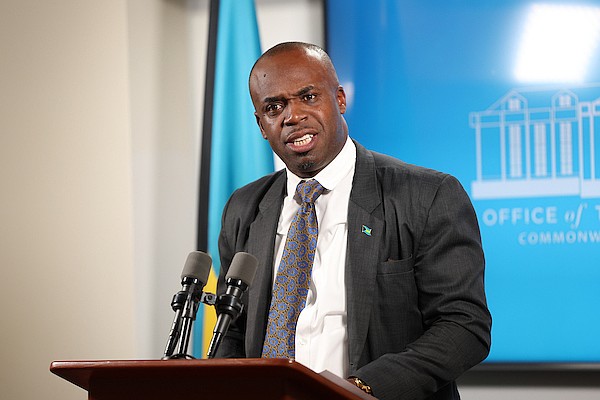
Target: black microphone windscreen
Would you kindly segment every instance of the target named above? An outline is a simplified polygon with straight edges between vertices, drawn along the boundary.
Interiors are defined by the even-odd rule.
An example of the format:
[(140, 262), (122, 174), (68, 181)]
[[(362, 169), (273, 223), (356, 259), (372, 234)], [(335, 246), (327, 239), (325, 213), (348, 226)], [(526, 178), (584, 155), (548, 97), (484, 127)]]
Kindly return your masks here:
[(181, 277), (182, 278), (189, 277), (197, 279), (203, 283), (203, 285), (207, 283), (212, 263), (211, 257), (207, 254), (203, 252), (198, 251), (194, 251), (189, 254), (186, 261)]
[(232, 261), (228, 272), (225, 279), (236, 279), (240, 280), (249, 286), (251, 285), (255, 275), (257, 268), (258, 264), (258, 260), (252, 255), (244, 252), (240, 252), (235, 254)]

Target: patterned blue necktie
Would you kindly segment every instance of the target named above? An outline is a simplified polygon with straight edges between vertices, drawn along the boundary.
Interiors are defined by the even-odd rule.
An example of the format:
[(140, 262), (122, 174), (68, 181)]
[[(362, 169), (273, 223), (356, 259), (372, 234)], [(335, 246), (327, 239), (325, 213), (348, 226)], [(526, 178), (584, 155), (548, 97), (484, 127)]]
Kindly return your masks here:
[(273, 288), (272, 297), (268, 318), (268, 322), (262, 354), (262, 358), (288, 358), (293, 359), (295, 355), (295, 334), (298, 317), (300, 313), (305, 306), (317, 242), (318, 226), (314, 202), (325, 189), (315, 179), (307, 181), (301, 181), (296, 188), (296, 193), (302, 199), (302, 203), (293, 220), (288, 231), (281, 261), (279, 265)]

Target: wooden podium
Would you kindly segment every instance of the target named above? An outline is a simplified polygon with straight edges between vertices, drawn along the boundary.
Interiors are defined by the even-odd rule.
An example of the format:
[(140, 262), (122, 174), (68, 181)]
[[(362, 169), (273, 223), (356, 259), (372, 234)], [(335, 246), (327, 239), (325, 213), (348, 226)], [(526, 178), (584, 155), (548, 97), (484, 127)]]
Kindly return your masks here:
[(356, 399), (374, 399), (350, 383), (326, 371), (319, 374), (294, 361), (281, 359), (214, 359), (210, 360), (159, 360), (103, 361), (54, 361), (49, 368), (51, 372), (88, 391), (88, 400), (126, 400), (208, 399), (217, 400), (240, 399), (249, 400), (258, 399), (307, 400), (322, 399), (333, 400)]

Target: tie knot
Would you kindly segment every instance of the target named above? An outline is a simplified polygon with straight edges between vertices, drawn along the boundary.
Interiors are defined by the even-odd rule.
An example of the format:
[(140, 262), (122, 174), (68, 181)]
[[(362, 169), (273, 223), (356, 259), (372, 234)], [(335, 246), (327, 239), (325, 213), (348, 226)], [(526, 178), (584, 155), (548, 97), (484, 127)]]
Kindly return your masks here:
[(301, 198), (303, 203), (312, 203), (320, 196), (324, 189), (324, 187), (316, 180), (312, 179), (307, 181), (301, 181), (298, 185), (296, 191), (299, 197)]

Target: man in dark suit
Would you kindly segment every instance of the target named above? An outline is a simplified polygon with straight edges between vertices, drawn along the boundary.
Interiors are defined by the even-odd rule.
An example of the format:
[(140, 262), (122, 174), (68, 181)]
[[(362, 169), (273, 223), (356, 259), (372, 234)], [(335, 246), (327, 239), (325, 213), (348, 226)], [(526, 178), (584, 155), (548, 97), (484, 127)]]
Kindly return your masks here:
[[(476, 217), (468, 197), (458, 181), (449, 175), (404, 163), (391, 157), (369, 151), (348, 137), (348, 128), (343, 116), (346, 110), (346, 96), (329, 57), (320, 47), (302, 43), (282, 43), (261, 56), (251, 71), (249, 84), (257, 122), (263, 136), (286, 165), (286, 169), (273, 173), (237, 190), (231, 197), (224, 210), (219, 245), (221, 261), (219, 292), (225, 291), (224, 278), (234, 254), (243, 251), (253, 254), (260, 261), (256, 277), (246, 296), (244, 312), (231, 327), (217, 354), (221, 357), (266, 357), (265, 332), (271, 328), (272, 287), (287, 243), (286, 236), (300, 202), (294, 191), (297, 183), (316, 178), (325, 189), (314, 202), (318, 224), (318, 238), (308, 295), (288, 339), (293, 357), (315, 370), (328, 369), (349, 380), (367, 392), (381, 399), (459, 399), (455, 378), (484, 359), (489, 352), (491, 319), (484, 294), (484, 259)], [(373, 99), (374, 107), (390, 107), (390, 129), (394, 129), (394, 99)]]

